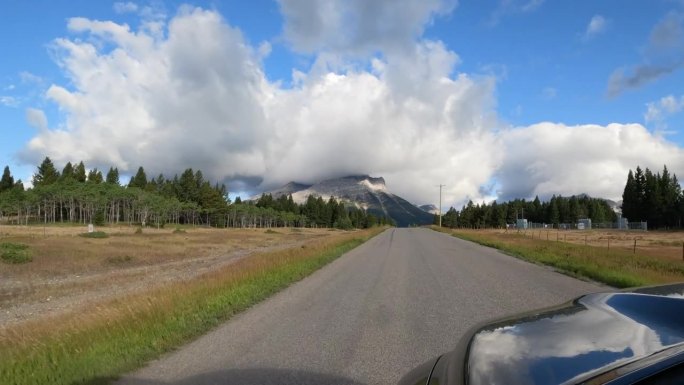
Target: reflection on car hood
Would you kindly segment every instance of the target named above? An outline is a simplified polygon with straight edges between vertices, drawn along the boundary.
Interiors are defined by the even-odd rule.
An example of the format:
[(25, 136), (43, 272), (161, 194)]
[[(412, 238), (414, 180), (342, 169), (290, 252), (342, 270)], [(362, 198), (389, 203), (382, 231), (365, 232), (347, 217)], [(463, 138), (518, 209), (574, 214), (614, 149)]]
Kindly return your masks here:
[(684, 342), (684, 284), (640, 289), (628, 292), (592, 294), (580, 298), (565, 306), (491, 324), (476, 331), (469, 343), (465, 371), (469, 384), (559, 384), (576, 383), (613, 369), (649, 356)]

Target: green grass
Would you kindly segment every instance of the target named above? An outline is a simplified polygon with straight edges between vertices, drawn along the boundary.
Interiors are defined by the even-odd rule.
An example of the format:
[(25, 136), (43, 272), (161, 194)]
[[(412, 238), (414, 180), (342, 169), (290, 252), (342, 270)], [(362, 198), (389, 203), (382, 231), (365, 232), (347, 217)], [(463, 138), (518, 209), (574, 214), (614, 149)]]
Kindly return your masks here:
[(550, 266), (561, 272), (575, 277), (588, 279), (604, 283), (617, 288), (625, 288), (663, 283), (678, 282), (684, 280), (684, 263), (674, 260), (636, 254), (623, 250), (610, 250), (600, 247), (580, 245), (561, 242), (532, 239), (521, 234), (512, 233), (506, 234), (494, 234), (482, 232), (439, 229), (433, 227), (436, 231), (441, 231), (466, 240), (501, 250), (510, 255), (531, 262)]
[(98, 239), (107, 238), (110, 236), (106, 233), (101, 231), (95, 231), (93, 232), (88, 232), (79, 234), (79, 236), (86, 238), (94, 238)]
[(205, 332), (247, 308), (308, 275), (379, 233), (382, 229), (341, 237), (335, 241), (320, 242), (303, 249), (299, 247), (282, 251), (259, 254), (239, 261), (227, 268), (190, 282), (178, 283), (147, 293), (106, 304), (83, 314), (23, 326), (15, 330), (0, 330), (0, 384), (96, 384), (105, 383), (123, 373), (139, 368), (147, 362)]
[(16, 243), (4, 242), (6, 243), (0, 243), (0, 257), (4, 262), (14, 264), (26, 263), (32, 260), (30, 253), (29, 246), (24, 244)]

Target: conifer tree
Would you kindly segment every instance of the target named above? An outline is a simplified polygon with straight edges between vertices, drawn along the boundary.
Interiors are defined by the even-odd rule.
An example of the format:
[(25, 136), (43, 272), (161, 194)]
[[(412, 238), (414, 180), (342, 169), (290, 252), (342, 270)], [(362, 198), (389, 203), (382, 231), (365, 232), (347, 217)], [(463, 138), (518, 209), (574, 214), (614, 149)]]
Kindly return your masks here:
[(129, 182), (128, 187), (136, 187), (142, 189), (146, 188), (147, 182), (147, 178), (144, 170), (142, 166), (138, 168), (138, 170), (134, 177), (133, 176)]
[(67, 162), (62, 171), (60, 178), (60, 180), (63, 180), (74, 179), (74, 168), (71, 162)]
[(111, 184), (118, 185), (120, 184), (118, 168), (114, 168), (110, 167), (110, 168), (106, 175), (106, 183)]
[(5, 166), (2, 176), (0, 180), (0, 192), (5, 191), (11, 189), (14, 185), (14, 179), (11, 174), (10, 171), (9, 166)]
[(101, 172), (95, 168), (91, 170), (90, 170), (88, 174), (88, 178), (87, 181), (91, 183), (98, 184), (103, 182), (103, 177)]
[(81, 161), (74, 169), (74, 177), (78, 182), (82, 182), (82, 183), (86, 181), (86, 171), (84, 163)]
[(48, 156), (46, 157), (38, 168), (37, 172), (33, 178), (33, 185), (37, 187), (38, 186), (44, 186), (52, 184), (58, 181), (59, 177), (59, 173), (56, 169), (53, 163)]

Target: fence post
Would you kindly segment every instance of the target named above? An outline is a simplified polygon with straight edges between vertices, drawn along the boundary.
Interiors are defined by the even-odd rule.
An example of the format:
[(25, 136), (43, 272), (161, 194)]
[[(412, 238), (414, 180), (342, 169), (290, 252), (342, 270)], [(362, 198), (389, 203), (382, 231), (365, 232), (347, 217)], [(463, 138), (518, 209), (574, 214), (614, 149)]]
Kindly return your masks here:
[(610, 250), (610, 239), (608, 239), (607, 242), (607, 249), (609, 253)]
[(587, 244), (587, 236), (585, 233), (585, 247)]
[(637, 253), (636, 252), (637, 239), (635, 237), (634, 242), (633, 254)]

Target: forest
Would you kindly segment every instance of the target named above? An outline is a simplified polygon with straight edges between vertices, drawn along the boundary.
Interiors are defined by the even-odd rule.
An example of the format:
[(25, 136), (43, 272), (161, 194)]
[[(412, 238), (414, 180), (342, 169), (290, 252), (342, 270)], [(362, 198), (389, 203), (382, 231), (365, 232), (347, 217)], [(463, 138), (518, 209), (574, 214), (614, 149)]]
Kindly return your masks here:
[(118, 168), (110, 167), (105, 174), (95, 168), (87, 171), (83, 161), (77, 164), (67, 163), (60, 172), (47, 156), (38, 167), (32, 181), (33, 187), (26, 190), (20, 180), (15, 181), (7, 165), (0, 180), (0, 222), (13, 224), (62, 223), (72, 223), (104, 225), (124, 224), (162, 227), (168, 224), (222, 227), (256, 227), (260, 228), (281, 227), (324, 227), (345, 229), (363, 228), (392, 223), (389, 219), (367, 215), (363, 210), (347, 207), (333, 197), (326, 201), (319, 197), (310, 197), (305, 204), (296, 204), (291, 197), (282, 196), (276, 199), (268, 195), (263, 195), (255, 202), (243, 202), (238, 198), (231, 203), (225, 186), (206, 180), (200, 170), (187, 169), (179, 176), (168, 178), (161, 174), (156, 177), (148, 178), (143, 167), (139, 168), (126, 186), (120, 184)]
[[(553, 195), (549, 201), (541, 202), (538, 196), (532, 201), (518, 199), (504, 203), (474, 204), (471, 200), (459, 212), (452, 207), (442, 216), (442, 225), (447, 227), (480, 228), (502, 228), (509, 224), (515, 223), (517, 218), (526, 218), (529, 222), (550, 224), (557, 228), (561, 224), (573, 224), (583, 218), (590, 218), (594, 224), (611, 223), (616, 222), (616, 214), (605, 200), (584, 195), (566, 197)], [(661, 173), (653, 173), (647, 168), (643, 171), (639, 166), (634, 173), (629, 169), (623, 195), (622, 214), (630, 222), (648, 222), (648, 229), (673, 229), (682, 227), (684, 214), (684, 197), (676, 175), (670, 175), (666, 165)], [(434, 224), (439, 220), (435, 217)]]
[(505, 228), (507, 224), (516, 223), (516, 218), (524, 218), (533, 223), (544, 223), (557, 227), (561, 224), (576, 223), (579, 218), (591, 218), (593, 223), (616, 222), (616, 215), (605, 200), (591, 197), (585, 195), (566, 197), (554, 196), (548, 201), (543, 202), (537, 197), (531, 201), (523, 199), (516, 199), (508, 202), (500, 203), (494, 201), (490, 204), (474, 204), (470, 200), (459, 212), (452, 207), (442, 216), (442, 226), (454, 228), (458, 227), (467, 228)]
[[(33, 187), (26, 190), (20, 180), (15, 181), (7, 165), (0, 179), (0, 222), (25, 225), (40, 223), (122, 224), (163, 227), (168, 224), (225, 227), (294, 227), (363, 228), (394, 223), (391, 218), (378, 217), (330, 197), (327, 201), (320, 197), (310, 196), (304, 204), (296, 204), (290, 196), (273, 197), (265, 193), (257, 201), (242, 202), (239, 197), (231, 203), (225, 185), (211, 182), (205, 179), (201, 171), (189, 168), (170, 179), (160, 174), (149, 179), (142, 166), (124, 187), (120, 182), (118, 169), (112, 167), (105, 173), (95, 168), (88, 171), (82, 161), (77, 164), (67, 163), (60, 172), (47, 156), (38, 167), (32, 181)], [(549, 201), (517, 199), (505, 203), (474, 204), (471, 200), (458, 211), (452, 207), (442, 216), (442, 225), (448, 227), (485, 228), (502, 228), (520, 218), (526, 218), (529, 222), (555, 225), (576, 223), (578, 219), (589, 218), (595, 223), (614, 223), (618, 217), (605, 200), (584, 195), (566, 197), (553, 195)], [(665, 165), (662, 172), (654, 173), (647, 169), (629, 170), (623, 194), (622, 213), (631, 222), (647, 221), (650, 229), (682, 228), (684, 213), (684, 197), (676, 175), (671, 175)]]
[(625, 217), (632, 221), (647, 221), (649, 228), (660, 229), (682, 228), (684, 213), (684, 197), (679, 183), (676, 174), (671, 175), (665, 165), (661, 173), (653, 173), (647, 167), (644, 171), (638, 166), (634, 172), (629, 170), (623, 194), (622, 212)]

